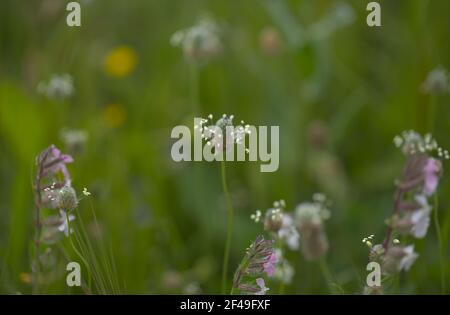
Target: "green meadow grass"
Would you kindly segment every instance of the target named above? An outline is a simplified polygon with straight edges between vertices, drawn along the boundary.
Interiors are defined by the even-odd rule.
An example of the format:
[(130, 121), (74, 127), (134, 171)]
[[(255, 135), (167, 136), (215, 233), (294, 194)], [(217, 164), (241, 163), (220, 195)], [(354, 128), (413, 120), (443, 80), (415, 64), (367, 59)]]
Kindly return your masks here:
[[(371, 233), (381, 243), (386, 227), (383, 221), (391, 212), (395, 178), (400, 175), (405, 160), (392, 143), (393, 137), (407, 128), (427, 132), (431, 98), (419, 90), (428, 72), (440, 65), (450, 70), (449, 21), (450, 2), (417, 0), (382, 1), (382, 28), (369, 28), (366, 23), (365, 1), (222, 1), (216, 0), (170, 1), (120, 0), (82, 2), (82, 27), (70, 28), (65, 24), (66, 13), (63, 6), (54, 12), (44, 10), (44, 2), (51, 6), (60, 1), (21, 1), (5, 0), (0, 11), (0, 293), (31, 293), (31, 285), (21, 278), (21, 273), (30, 274), (33, 249), (33, 181), (35, 156), (52, 143), (66, 151), (59, 134), (63, 127), (86, 130), (89, 135), (86, 145), (69, 166), (78, 193), (86, 186), (93, 195), (81, 201), (76, 213), (74, 242), (91, 267), (85, 266), (66, 238), (60, 244), (65, 254), (54, 268), (54, 276), (40, 293), (83, 294), (83, 290), (65, 286), (65, 260), (75, 260), (81, 263), (83, 280), (91, 278), (94, 293), (186, 293), (197, 285), (203, 293), (219, 293), (221, 289), (222, 258), (226, 234), (226, 202), (222, 192), (219, 163), (175, 163), (170, 159), (171, 129), (180, 124), (192, 124), (192, 116), (232, 114), (252, 125), (280, 125), (280, 169), (273, 173), (260, 173), (258, 162), (230, 163), (227, 167), (227, 176), (235, 217), (229, 266), (229, 282), (246, 248), (262, 230), (249, 219), (255, 209), (268, 209), (274, 200), (285, 199), (289, 210), (321, 190), (335, 201), (325, 228), (331, 245), (326, 259), (331, 273), (342, 293), (361, 293), (365, 280), (368, 249), (360, 240)], [(200, 68), (186, 62), (180, 49), (170, 45), (170, 37), (176, 31), (193, 25), (205, 11), (223, 25), (223, 54)], [(414, 242), (420, 256), (410, 271), (400, 275), (389, 292), (395, 293), (428, 294), (441, 292), (439, 254), (435, 227), (432, 223), (425, 239)], [(329, 289), (318, 264), (305, 261), (299, 252), (287, 252), (296, 273), (292, 283), (284, 288), (284, 294), (327, 294)], [(64, 101), (49, 100), (36, 92), (37, 83), (54, 73), (70, 73), (74, 78), (75, 94)], [(450, 182), (444, 161), (444, 173), (439, 186), (439, 213), (445, 261), (444, 270), (449, 285)], [(104, 57), (117, 46), (127, 46), (136, 52), (137, 66), (128, 76), (111, 78), (104, 70)], [(334, 13), (337, 5), (344, 2), (352, 6), (355, 15), (353, 22), (338, 27), (322, 37), (307, 39), (312, 26)], [(434, 135), (443, 148), (450, 148), (450, 95), (437, 96)], [(273, 26), (281, 32), (282, 50), (277, 56), (265, 56), (259, 45), (260, 31), (267, 26)], [(123, 122), (114, 128), (105, 121), (105, 108), (110, 104), (121, 104)], [(311, 143), (311, 125), (320, 120), (327, 129), (324, 145), (319, 148)], [(278, 284), (269, 282), (270, 293), (277, 293)], [(192, 112), (192, 103), (197, 104), (197, 113)]]

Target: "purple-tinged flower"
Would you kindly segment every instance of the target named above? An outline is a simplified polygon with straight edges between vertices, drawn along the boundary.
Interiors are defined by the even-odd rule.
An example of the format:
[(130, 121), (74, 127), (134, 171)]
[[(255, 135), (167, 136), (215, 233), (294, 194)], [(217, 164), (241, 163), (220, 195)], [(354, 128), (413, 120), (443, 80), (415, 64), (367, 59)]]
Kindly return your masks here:
[(63, 174), (65, 183), (70, 185), (71, 178), (66, 166), (66, 164), (71, 163), (74, 161), (72, 157), (66, 154), (62, 154), (60, 150), (53, 145), (52, 145), (41, 153), (37, 161), (39, 166), (41, 170), (40, 177), (55, 177), (58, 172), (60, 172)]
[(428, 158), (428, 159), (423, 170), (424, 174), (424, 192), (426, 196), (431, 196), (435, 191), (437, 187), (439, 180), (439, 175), (441, 171), (442, 167), (441, 163), (440, 161), (433, 158)]
[(427, 198), (424, 194), (419, 194), (414, 196), (415, 202), (410, 204), (405, 202), (402, 207), (402, 212), (401, 216), (395, 216), (393, 220), (393, 227), (401, 234), (409, 234), (417, 238), (422, 238), (426, 235), (430, 221), (430, 215), (432, 208), (429, 204)]
[(267, 294), (265, 293), (270, 289), (265, 286), (265, 282), (263, 278), (257, 278), (256, 281), (256, 285), (254, 281), (241, 283), (238, 285), (238, 289), (239, 289), (241, 293), (249, 295), (263, 295)]
[(265, 240), (263, 236), (260, 235), (248, 248), (244, 257), (236, 271), (233, 280), (233, 288), (239, 289), (240, 292), (246, 294), (258, 294), (258, 292), (265, 292), (265, 286), (259, 287), (254, 284), (254, 279), (258, 277), (261, 278), (266, 273), (270, 276), (272, 276), (275, 270), (275, 264), (277, 261), (277, 257), (274, 252), (272, 240)]
[(260, 290), (261, 291), (256, 292), (255, 295), (265, 295), (266, 293), (266, 292), (270, 289), (265, 286), (265, 282), (263, 278), (257, 278), (256, 280), (256, 284), (259, 286)]
[(263, 264), (264, 270), (270, 278), (271, 277), (272, 277), (275, 271), (277, 262), (278, 260), (276, 254), (273, 252), (265, 263)]
[(414, 252), (414, 245), (411, 245), (403, 248), (403, 256), (399, 264), (399, 270), (403, 270), (408, 271), (418, 257), (418, 254)]
[(417, 238), (422, 238), (426, 235), (428, 228), (430, 220), (430, 215), (432, 208), (428, 203), (426, 196), (422, 195), (418, 195), (414, 197), (416, 201), (420, 207), (420, 208), (414, 211), (411, 216), (411, 221), (413, 225), (411, 229), (412, 234)]
[(383, 259), (383, 265), (382, 269), (385, 274), (390, 274), (404, 270), (404, 271), (408, 271), (418, 257), (418, 253), (414, 252), (414, 245), (404, 246), (400, 246), (396, 245), (389, 248), (386, 253)]

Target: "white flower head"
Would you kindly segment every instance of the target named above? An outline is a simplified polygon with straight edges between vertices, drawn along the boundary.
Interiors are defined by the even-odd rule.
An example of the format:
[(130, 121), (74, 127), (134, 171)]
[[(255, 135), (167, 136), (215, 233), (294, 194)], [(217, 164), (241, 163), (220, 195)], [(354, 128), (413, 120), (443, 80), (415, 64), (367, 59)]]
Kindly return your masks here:
[(314, 202), (305, 202), (300, 204), (296, 208), (295, 215), (296, 221), (304, 223), (308, 223), (316, 225), (322, 224), (322, 222), (330, 217), (330, 213), (328, 209), (324, 208), (321, 204)]
[(250, 216), (251, 220), (252, 220), (256, 223), (260, 222), (261, 216), (262, 214), (260, 210), (256, 210), (256, 212)]
[(450, 92), (450, 84), (449, 75), (446, 69), (442, 67), (438, 67), (430, 71), (426, 79), (422, 85), (422, 90), (424, 93), (435, 94), (442, 94)]
[(294, 224), (294, 222), (292, 216), (288, 214), (284, 214), (282, 220), (282, 225), (278, 232), (278, 237), (285, 242), (289, 249), (293, 250), (297, 250), (299, 248), (300, 236)]
[(368, 236), (363, 238), (362, 241), (362, 243), (366, 244), (369, 248), (372, 248), (373, 247), (373, 243), (372, 243), (374, 236), (373, 234), (372, 234)]
[(449, 152), (438, 145), (437, 141), (434, 139), (430, 133), (428, 133), (423, 136), (417, 132), (413, 130), (406, 130), (408, 131), (403, 131), (400, 135), (396, 135), (393, 140), (394, 144), (397, 148), (400, 148), (405, 155), (412, 155), (418, 153), (427, 153), (431, 154), (435, 153), (439, 158), (449, 159)]
[(70, 129), (65, 128), (60, 131), (60, 138), (64, 143), (66, 146), (75, 150), (81, 147), (85, 144), (88, 139), (88, 134), (85, 130), (71, 129)]
[(204, 139), (209, 146), (213, 146), (216, 152), (222, 152), (230, 149), (234, 145), (245, 145), (244, 140), (246, 136), (251, 133), (251, 125), (242, 126), (242, 125), (233, 126), (234, 115), (223, 114), (221, 118), (214, 123), (213, 120), (213, 116), (210, 114), (207, 119), (201, 118), (199, 124), (194, 126), (195, 131), (201, 133), (201, 138)]
[(49, 82), (42, 81), (39, 83), (37, 89), (38, 93), (42, 94), (51, 99), (63, 99), (72, 96), (74, 92), (74, 88), (72, 76), (68, 74), (63, 74), (59, 75), (57, 74), (53, 74), (48, 81)]
[(172, 35), (170, 41), (173, 46), (181, 47), (185, 56), (189, 61), (196, 62), (207, 62), (220, 54), (223, 50), (222, 43), (220, 36), (220, 27), (210, 18), (204, 17), (195, 25), (185, 29), (178, 31)]

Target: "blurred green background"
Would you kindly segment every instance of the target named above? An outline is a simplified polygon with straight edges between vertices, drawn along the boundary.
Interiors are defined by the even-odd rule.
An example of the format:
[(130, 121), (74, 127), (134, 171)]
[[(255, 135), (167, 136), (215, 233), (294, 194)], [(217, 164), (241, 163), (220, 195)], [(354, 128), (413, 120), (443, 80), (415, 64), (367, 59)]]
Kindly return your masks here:
[[(174, 163), (170, 155), (170, 131), (175, 125), (192, 124), (192, 116), (232, 114), (252, 125), (280, 125), (280, 167), (276, 173), (261, 173), (257, 162), (229, 163), (228, 178), (236, 214), (230, 264), (230, 279), (248, 244), (263, 230), (248, 218), (257, 209), (268, 209), (274, 200), (285, 199), (289, 210), (321, 190), (334, 200), (331, 219), (325, 223), (330, 245), (327, 260), (334, 277), (347, 294), (360, 293), (364, 284), (368, 250), (360, 240), (371, 233), (381, 243), (385, 232), (384, 220), (391, 211), (395, 179), (400, 173), (405, 159), (392, 143), (393, 137), (407, 128), (426, 133), (431, 99), (419, 89), (428, 73), (439, 65), (450, 69), (450, 2), (419, 0), (379, 1), (382, 8), (382, 27), (369, 28), (366, 23), (366, 1), (178, 0), (82, 1), (82, 27), (66, 26), (65, 0), (14, 1), (3, 0), (0, 14), (0, 293), (29, 293), (30, 251), (33, 234), (33, 196), (32, 185), (35, 155), (52, 143), (74, 155), (75, 162), (69, 166), (77, 191), (88, 187), (103, 237), (112, 249), (123, 293), (219, 293), (226, 213), (218, 163)], [(204, 13), (220, 24), (223, 43), (222, 55), (199, 67), (188, 62), (180, 49), (169, 44), (172, 33), (195, 24)], [(435, 228), (431, 226), (426, 239), (414, 242), (420, 257), (409, 272), (400, 276), (395, 293), (440, 293), (439, 259)], [(294, 294), (329, 293), (317, 264), (306, 262), (299, 252), (289, 252), (288, 257), (295, 269), (295, 276), (284, 292)], [(56, 74), (68, 73), (73, 77), (74, 94), (64, 99), (51, 99), (37, 92), (38, 83)], [(449, 94), (439, 95), (433, 134), (442, 147), (449, 148), (450, 117)], [(444, 173), (439, 190), (440, 216), (445, 252), (448, 260), (450, 221), (448, 210), (450, 199), (449, 177)], [(83, 130), (88, 136), (82, 150), (73, 153), (60, 136), (64, 128)], [(65, 286), (65, 269), (48, 284), (48, 293), (81, 293)], [(275, 51), (268, 51), (261, 34), (269, 26), (277, 34)], [(89, 225), (93, 218), (87, 201), (81, 201), (76, 213)], [(129, 64), (114, 72), (114, 51), (119, 64)], [(450, 284), (450, 266), (446, 265), (447, 280)], [(198, 112), (192, 113), (192, 102), (197, 104)]]

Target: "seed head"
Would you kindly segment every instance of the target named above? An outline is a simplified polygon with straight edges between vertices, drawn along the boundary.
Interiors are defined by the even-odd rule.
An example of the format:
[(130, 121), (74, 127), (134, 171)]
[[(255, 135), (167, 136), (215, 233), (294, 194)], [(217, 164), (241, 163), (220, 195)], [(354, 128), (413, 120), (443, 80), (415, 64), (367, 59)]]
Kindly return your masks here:
[(59, 190), (58, 197), (58, 208), (63, 210), (70, 211), (75, 209), (78, 205), (78, 201), (77, 197), (76, 192), (71, 186), (66, 185)]

